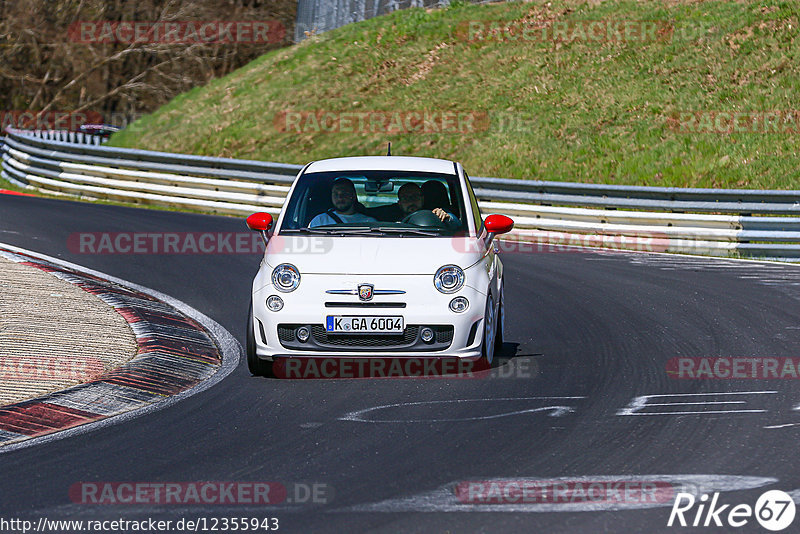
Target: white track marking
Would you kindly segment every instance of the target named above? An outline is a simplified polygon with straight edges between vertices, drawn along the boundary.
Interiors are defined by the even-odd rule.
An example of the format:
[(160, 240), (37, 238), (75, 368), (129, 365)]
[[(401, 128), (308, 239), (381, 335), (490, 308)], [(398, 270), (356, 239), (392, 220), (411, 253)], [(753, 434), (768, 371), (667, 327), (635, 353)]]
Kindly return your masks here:
[(641, 411), (653, 406), (717, 405), (722, 404), (744, 404), (748, 401), (713, 401), (691, 402), (659, 403), (648, 403), (649, 399), (684, 397), (696, 397), (742, 395), (751, 395), (774, 394), (778, 391), (750, 391), (747, 392), (690, 393), (686, 394), (657, 394), (634, 397), (626, 407), (616, 411), (617, 416), (643, 416), (721, 414), (740, 413), (762, 413), (768, 411), (761, 409), (724, 410), (683, 411), (669, 412), (653, 412)]
[[(775, 425), (765, 426), (762, 428), (769, 429), (777, 429), (789, 427), (800, 426), (800, 422), (796, 422), (794, 423), (790, 423)], [(792, 408), (792, 411), (800, 411), (800, 403)]]
[(794, 292), (794, 286), (800, 286), (800, 272), (797, 264), (787, 263), (773, 264), (758, 260), (737, 260), (729, 258), (725, 259), (721, 258), (717, 259), (688, 256), (659, 257), (655, 255), (640, 257), (627, 256), (628, 260), (632, 264), (655, 267), (660, 270), (667, 271), (677, 270), (715, 272), (726, 269), (735, 277), (745, 280), (751, 280), (768, 287), (780, 287), (791, 288)]
[(380, 410), (392, 408), (426, 405), (442, 404), (510, 401), (531, 401), (576, 400), (584, 399), (586, 397), (525, 397), (521, 398), (499, 398), (463, 399), (424, 401), (391, 404), (377, 406), (350, 412), (339, 418), (339, 420), (369, 423), (417, 423), (466, 421), (492, 419), (529, 413), (548, 412), (550, 417), (559, 417), (575, 411), (571, 406), (556, 405), (543, 406), (491, 415), (479, 415), (461, 418), (405, 419), (368, 419), (364, 417), (366, 414)]
[(758, 409), (750, 409), (746, 410), (715, 410), (693, 411), (662, 412), (649, 412), (633, 413), (619, 414), (619, 415), (642, 416), (678, 415), (695, 415), (718, 414), (745, 413), (766, 413), (768, 410)]
[(690, 405), (703, 405), (726, 404), (746, 404), (746, 401), (710, 401), (708, 402), (699, 402), (691, 403), (693, 402), (671, 403), (648, 403), (647, 406), (667, 406)]

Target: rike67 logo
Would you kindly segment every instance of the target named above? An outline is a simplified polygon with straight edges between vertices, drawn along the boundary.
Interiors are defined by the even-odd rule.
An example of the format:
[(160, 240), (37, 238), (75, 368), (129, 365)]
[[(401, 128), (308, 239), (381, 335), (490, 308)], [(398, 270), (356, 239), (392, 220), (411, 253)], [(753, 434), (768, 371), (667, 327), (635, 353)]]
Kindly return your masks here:
[(720, 493), (715, 492), (709, 501), (709, 495), (703, 493), (697, 501), (694, 495), (682, 492), (677, 494), (666, 526), (719, 527), (727, 526), (736, 528), (744, 526), (751, 522), (753, 518), (764, 528), (771, 531), (781, 531), (790, 526), (795, 518), (796, 506), (791, 496), (785, 492), (778, 490), (770, 490), (759, 496), (753, 508), (748, 504), (719, 504)]

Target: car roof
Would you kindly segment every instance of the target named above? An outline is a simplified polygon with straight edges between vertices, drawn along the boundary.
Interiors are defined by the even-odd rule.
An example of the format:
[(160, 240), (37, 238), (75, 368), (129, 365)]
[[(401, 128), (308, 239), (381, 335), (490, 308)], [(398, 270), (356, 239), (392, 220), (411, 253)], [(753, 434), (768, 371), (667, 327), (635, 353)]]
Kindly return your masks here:
[(304, 173), (332, 172), (343, 171), (382, 170), (412, 172), (428, 172), (455, 175), (456, 171), (454, 162), (446, 160), (432, 158), (397, 156), (364, 156), (360, 157), (347, 157), (322, 160), (311, 163)]

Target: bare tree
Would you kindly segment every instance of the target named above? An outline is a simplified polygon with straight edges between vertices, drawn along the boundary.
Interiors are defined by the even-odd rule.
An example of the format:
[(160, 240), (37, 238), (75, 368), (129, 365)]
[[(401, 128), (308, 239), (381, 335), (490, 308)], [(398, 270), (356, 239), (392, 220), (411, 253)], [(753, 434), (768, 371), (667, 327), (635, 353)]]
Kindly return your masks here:
[[(178, 94), (230, 72), (271, 49), (289, 44), (293, 30), (296, 6), (296, 0), (140, 0), (136, 2), (125, 0), (0, 0), (0, 110), (67, 111), (96, 111), (109, 121), (152, 111)], [(212, 21), (272, 21), (268, 42), (255, 42), (251, 39), (235, 39), (231, 42), (208, 42), (202, 39), (185, 39), (178, 42), (157, 38), (141, 40), (94, 38), (82, 43), (78, 31), (81, 22), (89, 23), (88, 27), (103, 28), (102, 23), (138, 22), (160, 24), (188, 22), (200, 24)], [(283, 27), (283, 35), (275, 30)]]

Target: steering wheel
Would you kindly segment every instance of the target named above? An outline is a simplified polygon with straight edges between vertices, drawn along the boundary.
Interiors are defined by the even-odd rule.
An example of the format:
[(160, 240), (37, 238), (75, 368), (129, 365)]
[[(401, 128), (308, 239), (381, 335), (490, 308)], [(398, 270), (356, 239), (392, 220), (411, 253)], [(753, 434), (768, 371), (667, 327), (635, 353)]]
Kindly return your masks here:
[(445, 228), (446, 226), (444, 222), (439, 219), (431, 210), (426, 210), (419, 210), (405, 217), (402, 221), (402, 223), (411, 224), (422, 227), (426, 227)]

